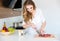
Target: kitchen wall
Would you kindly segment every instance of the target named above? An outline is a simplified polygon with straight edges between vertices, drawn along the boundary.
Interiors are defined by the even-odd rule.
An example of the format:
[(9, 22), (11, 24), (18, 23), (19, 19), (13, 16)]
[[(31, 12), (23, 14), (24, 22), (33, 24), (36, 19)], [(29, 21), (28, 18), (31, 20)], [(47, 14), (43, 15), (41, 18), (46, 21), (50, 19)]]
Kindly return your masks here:
[(42, 9), (44, 15), (47, 23), (45, 31), (46, 31), (46, 33), (59, 34), (60, 34), (60, 0), (33, 0), (35, 3), (37, 7), (38, 8)]
[(6, 26), (7, 28), (11, 26), (13, 26), (13, 22), (16, 22), (14, 23), (23, 21), (23, 17), (21, 16), (16, 16), (14, 17), (4, 18), (0, 19), (0, 31), (2, 29), (4, 22), (6, 22)]

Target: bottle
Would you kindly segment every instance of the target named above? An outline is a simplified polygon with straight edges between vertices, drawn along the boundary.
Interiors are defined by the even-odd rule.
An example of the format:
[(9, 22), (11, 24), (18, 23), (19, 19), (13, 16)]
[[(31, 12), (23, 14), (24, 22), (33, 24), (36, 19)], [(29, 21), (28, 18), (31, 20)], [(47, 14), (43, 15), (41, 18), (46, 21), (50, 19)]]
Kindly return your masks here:
[(13, 28), (15, 28), (15, 21), (13, 24)]
[(4, 23), (2, 31), (3, 30), (6, 32), (8, 32), (8, 30), (6, 26), (6, 25), (5, 21)]

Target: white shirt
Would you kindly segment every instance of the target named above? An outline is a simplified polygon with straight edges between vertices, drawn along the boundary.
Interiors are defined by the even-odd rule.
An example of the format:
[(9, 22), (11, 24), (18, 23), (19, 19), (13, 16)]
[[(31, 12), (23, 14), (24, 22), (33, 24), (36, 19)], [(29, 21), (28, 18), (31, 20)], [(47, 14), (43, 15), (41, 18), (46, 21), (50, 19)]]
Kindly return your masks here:
[[(39, 31), (42, 24), (45, 20), (45, 19), (43, 15), (41, 10), (40, 9), (36, 9), (34, 17), (31, 22), (36, 25), (37, 30)], [(38, 33), (36, 31), (36, 29), (35, 31), (32, 27), (28, 27), (26, 30), (27, 33), (29, 33), (28, 36), (29, 34), (33, 36)], [(25, 24), (25, 22), (22, 23)]]
[(35, 15), (32, 21), (32, 24), (33, 22), (36, 26), (37, 30), (39, 30), (42, 24), (45, 20), (45, 19), (43, 15), (41, 10), (40, 9), (36, 9)]

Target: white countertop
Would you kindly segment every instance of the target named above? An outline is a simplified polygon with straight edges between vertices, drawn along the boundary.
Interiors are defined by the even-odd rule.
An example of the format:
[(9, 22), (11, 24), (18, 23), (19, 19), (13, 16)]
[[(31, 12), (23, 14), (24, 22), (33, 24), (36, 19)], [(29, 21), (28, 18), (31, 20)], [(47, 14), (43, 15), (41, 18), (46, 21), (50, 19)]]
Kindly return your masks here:
[(14, 34), (5, 36), (0, 34), (0, 41), (18, 41), (19, 40), (19, 36), (17, 30)]
[(21, 38), (20, 36), (20, 41), (60, 41), (58, 39), (54, 38), (31, 38), (27, 37), (29, 38), (25, 37), (23, 37)]
[(43, 38), (39, 37), (35, 38), (30, 37), (26, 36), (28, 37), (23, 36), (19, 36), (19, 32), (17, 31), (16, 30), (15, 34), (7, 36), (4, 36), (0, 34), (0, 41), (60, 41), (56, 38)]

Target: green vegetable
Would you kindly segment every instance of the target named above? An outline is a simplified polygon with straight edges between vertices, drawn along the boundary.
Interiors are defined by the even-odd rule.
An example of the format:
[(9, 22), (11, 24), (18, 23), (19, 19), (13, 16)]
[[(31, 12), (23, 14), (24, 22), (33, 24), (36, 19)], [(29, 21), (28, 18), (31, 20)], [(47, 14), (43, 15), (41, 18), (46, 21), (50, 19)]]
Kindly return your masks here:
[(14, 33), (15, 31), (15, 29), (11, 27), (8, 28), (8, 29), (10, 33)]

